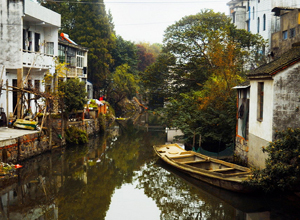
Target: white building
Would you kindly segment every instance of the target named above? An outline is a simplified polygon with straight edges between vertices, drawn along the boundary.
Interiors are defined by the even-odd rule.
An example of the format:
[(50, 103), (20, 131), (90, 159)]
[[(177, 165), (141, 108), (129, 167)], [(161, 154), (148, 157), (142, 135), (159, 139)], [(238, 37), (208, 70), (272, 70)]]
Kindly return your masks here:
[(229, 6), (229, 13), (233, 23), (240, 29), (244, 29), (249, 31), (254, 34), (259, 34), (265, 39), (269, 41), (269, 45), (271, 45), (271, 37), (272, 33), (277, 32), (280, 27), (280, 18), (275, 16), (272, 10), (277, 7), (282, 8), (300, 8), (300, 0), (232, 0), (226, 4)]
[(61, 33), (58, 39), (58, 54), (59, 62), (64, 63), (66, 63), (67, 70), (65, 72), (65, 77), (68, 78), (78, 78), (81, 80), (80, 81), (84, 82), (86, 86), (86, 91), (87, 89), (87, 79), (88, 71), (87, 67), (88, 59), (88, 48), (83, 47), (79, 45), (70, 38), (68, 34), (62, 33)]
[(244, 84), (235, 87), (238, 92), (238, 117), (236, 139), (236, 146), (235, 153), (244, 161), (251, 165), (262, 168), (265, 166), (265, 160), (268, 155), (262, 152), (262, 147), (267, 147), (269, 143), (275, 140), (276, 130), (280, 131), (289, 127), (296, 128), (300, 127), (299, 111), (300, 83), (300, 46), (300, 10), (283, 7), (277, 7), (272, 9), (276, 14), (276, 24), (281, 24), (276, 27), (272, 33), (272, 39), (271, 46), (274, 57), (270, 62), (250, 71), (247, 75), (249, 81)]
[[(31, 0), (0, 0), (0, 9), (1, 13), (0, 20), (0, 70), (1, 71), (1, 66), (4, 67), (2, 77), (5, 89), (6, 87), (6, 80), (8, 80), (8, 85), (12, 86), (28, 88), (35, 88), (44, 92), (45, 87), (43, 83), (44, 75), (48, 72), (52, 73), (55, 71), (54, 64), (54, 57), (58, 55), (58, 32), (61, 22), (61, 15), (46, 8)], [(8, 107), (6, 104), (6, 92), (2, 91), (1, 100), (1, 105), (4, 109), (7, 115), (11, 113), (17, 114), (15, 110), (18, 100), (17, 92), (8, 92)], [(27, 100), (22, 107), (27, 108), (31, 107), (33, 113), (38, 110), (34, 98), (33, 94), (27, 94)], [(20, 109), (20, 116), (22, 114)]]

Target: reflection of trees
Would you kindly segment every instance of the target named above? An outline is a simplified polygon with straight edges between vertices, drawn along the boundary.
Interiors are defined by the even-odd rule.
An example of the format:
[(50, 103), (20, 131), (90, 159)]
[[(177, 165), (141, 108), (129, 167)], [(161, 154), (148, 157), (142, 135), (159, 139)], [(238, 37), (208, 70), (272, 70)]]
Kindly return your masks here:
[[(58, 213), (58, 219), (95, 219), (99, 220), (104, 219), (111, 203), (111, 198), (116, 188), (120, 188), (123, 183), (131, 183), (133, 179), (137, 178), (139, 183), (138, 187), (143, 188), (146, 195), (154, 200), (161, 211), (161, 219), (232, 219), (235, 215), (233, 207), (202, 190), (189, 185), (181, 179), (158, 166), (153, 162), (156, 158), (152, 146), (165, 141), (165, 134), (161, 132), (145, 132), (127, 122), (124, 126), (120, 136), (106, 139), (103, 137), (91, 138), (88, 145), (56, 152), (45, 154), (22, 163), (24, 167), (18, 171), (20, 176), (1, 188), (0, 213), (0, 219), (37, 219), (32, 217), (32, 212), (49, 210), (49, 213), (42, 213), (44, 219), (55, 219), (52, 215)], [(271, 207), (272, 199), (264, 200), (264, 205), (268, 204), (276, 215), (280, 214), (281, 219), (291, 219), (300, 212), (299, 208), (300, 201), (288, 201), (287, 197), (281, 198), (276, 195), (276, 205)], [(248, 201), (236, 200), (243, 203), (249, 208), (251, 206)], [(12, 218), (12, 214), (22, 214), (22, 218)], [(257, 203), (257, 199), (253, 199), (250, 203)], [(230, 197), (225, 201), (231, 201)], [(279, 200), (284, 201), (283, 205)]]
[[(153, 150), (152, 146), (156, 143), (162, 143), (164, 136), (153, 133), (145, 133), (136, 129), (129, 121), (123, 128), (120, 137), (114, 138), (107, 140), (108, 145), (105, 151), (102, 155), (98, 155), (101, 162), (91, 166), (87, 165), (87, 185), (83, 184), (82, 180), (71, 178), (65, 181), (59, 197), (59, 219), (104, 219), (109, 208), (111, 197), (115, 189), (120, 187), (124, 183), (131, 183), (135, 172), (140, 169), (146, 161), (153, 157)], [(71, 169), (64, 175), (69, 176), (74, 175), (75, 170)], [(65, 161), (66, 164), (74, 163), (74, 161)], [(97, 148), (102, 148), (98, 144)], [(80, 154), (78, 151), (76, 154)]]
[(178, 178), (164, 169), (159, 167), (154, 162), (151, 162), (143, 169), (142, 173), (139, 177), (139, 188), (143, 188), (147, 196), (153, 198), (161, 211), (161, 219), (231, 219), (234, 215), (234, 209), (227, 204), (209, 195), (210, 194), (200, 193), (194, 188), (188, 185)]
[(108, 148), (106, 152), (106, 156), (112, 160), (114, 164), (117, 173), (119, 173), (121, 179), (128, 183), (132, 181), (133, 172), (140, 169), (141, 166), (154, 155), (152, 146), (156, 143), (164, 143), (164, 134), (152, 132), (145, 133), (144, 131), (139, 130), (133, 125), (131, 121), (127, 121), (126, 125), (120, 126), (121, 131), (121, 135), (114, 140), (115, 141), (110, 140), (111, 144)]
[(10, 205), (14, 205), (9, 210), (25, 214), (22, 216), (29, 216), (28, 213), (36, 207), (46, 209), (52, 204), (57, 207), (58, 213), (58, 219), (104, 219), (109, 208), (112, 196), (115, 189), (120, 187), (124, 183), (131, 183), (136, 171), (140, 170), (146, 161), (152, 160), (154, 155), (152, 145), (165, 142), (165, 133), (160, 133), (150, 132), (146, 133), (133, 126), (129, 120), (122, 128), (121, 136), (116, 137), (110, 137), (106, 140), (101, 137), (95, 139), (91, 138), (88, 145), (77, 147), (72, 147), (65, 150), (58, 150), (57, 154), (45, 154), (35, 158), (23, 164), (26, 168), (21, 170), (19, 182), (14, 192), (19, 196), (14, 200), (10, 197)]

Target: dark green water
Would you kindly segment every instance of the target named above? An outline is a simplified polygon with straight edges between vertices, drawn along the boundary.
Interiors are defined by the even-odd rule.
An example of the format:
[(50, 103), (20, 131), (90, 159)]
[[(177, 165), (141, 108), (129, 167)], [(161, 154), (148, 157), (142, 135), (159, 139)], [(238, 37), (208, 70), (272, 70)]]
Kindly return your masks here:
[(293, 195), (275, 195), (271, 196), (259, 195), (243, 195), (231, 193), (208, 185), (184, 175), (161, 162), (154, 154), (152, 146), (156, 144), (164, 144), (166, 140), (166, 135), (163, 128), (147, 126), (143, 126), (124, 121), (119, 124), (115, 124), (107, 136), (92, 138), (88, 145), (57, 150), (31, 159), (23, 163), (24, 167), (18, 170), (17, 176), (1, 186), (0, 193), (0, 219), (34, 219), (45, 220), (49, 219), (70, 220), (100, 220), (104, 219), (111, 220), (153, 220), (162, 219), (170, 220), (177, 219), (181, 220), (190, 219), (210, 219), (214, 220), (223, 219), (253, 220), (260, 219), (300, 219), (300, 199)]

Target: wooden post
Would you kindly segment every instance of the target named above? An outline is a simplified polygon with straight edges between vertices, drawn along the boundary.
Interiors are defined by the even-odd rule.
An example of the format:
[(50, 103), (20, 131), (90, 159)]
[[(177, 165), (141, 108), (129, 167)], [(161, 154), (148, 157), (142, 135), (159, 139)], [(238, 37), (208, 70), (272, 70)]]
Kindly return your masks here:
[(195, 137), (196, 135), (194, 130), (193, 140), (193, 144), (192, 145), (194, 149), (195, 146)]
[(8, 127), (9, 122), (8, 118), (9, 120), (9, 108), (8, 93), (8, 78), (6, 81), (6, 112), (7, 116), (6, 114), (7, 120), (7, 125), (6, 126)]
[(52, 132), (53, 134), (52, 129), (52, 124), (51, 111), (49, 114), (49, 123), (50, 127), (49, 132), (49, 144), (51, 151), (52, 149)]
[(54, 113), (58, 113), (58, 73), (54, 73), (54, 93), (56, 97), (53, 101), (53, 111)]
[[(22, 69), (17, 69), (17, 87), (21, 89), (23, 88), (23, 69), (21, 68)], [(21, 105), (18, 101), (17, 106), (17, 117), (19, 120), (22, 116), (22, 109), (23, 101), (21, 101)], [(19, 90), (18, 89), (17, 96), (18, 98), (16, 99), (20, 100), (23, 99), (22, 94), (23, 92)]]
[[(64, 136), (65, 122), (64, 113), (63, 108), (64, 110), (64, 104), (62, 100), (60, 100), (61, 102), (61, 146), (64, 142), (64, 137), (65, 135)], [(67, 122), (66, 123), (67, 125)]]
[(199, 147), (201, 147), (202, 137), (200, 133), (199, 138)]

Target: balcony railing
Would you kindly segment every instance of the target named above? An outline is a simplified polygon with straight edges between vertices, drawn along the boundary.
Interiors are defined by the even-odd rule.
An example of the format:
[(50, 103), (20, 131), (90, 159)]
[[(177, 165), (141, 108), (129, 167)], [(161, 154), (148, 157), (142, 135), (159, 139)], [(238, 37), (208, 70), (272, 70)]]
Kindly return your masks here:
[(86, 78), (86, 76), (83, 72), (83, 69), (74, 67), (68, 67), (68, 71), (66, 73), (67, 77), (81, 77)]
[(37, 52), (35, 52), (23, 50), (23, 66), (26, 67), (31, 68), (29, 67), (36, 68), (47, 69), (51, 68), (54, 64), (54, 59), (53, 55), (49, 55)]

